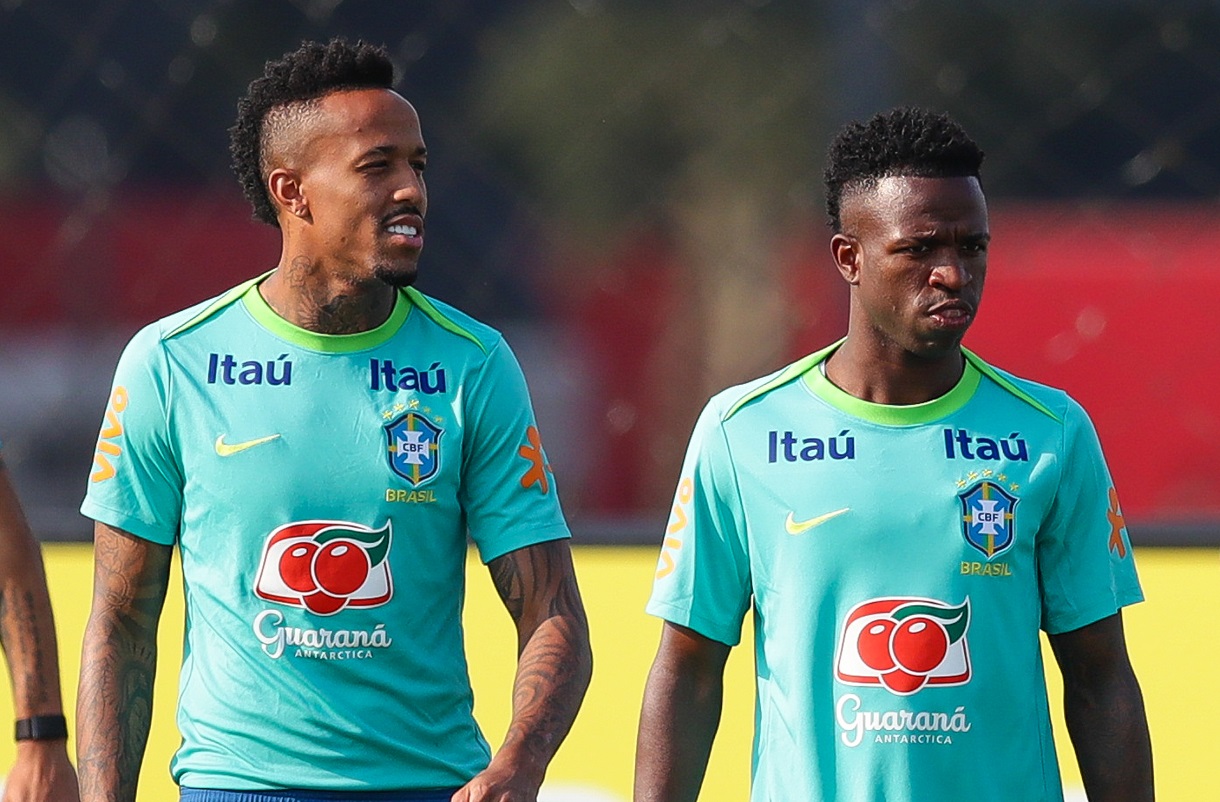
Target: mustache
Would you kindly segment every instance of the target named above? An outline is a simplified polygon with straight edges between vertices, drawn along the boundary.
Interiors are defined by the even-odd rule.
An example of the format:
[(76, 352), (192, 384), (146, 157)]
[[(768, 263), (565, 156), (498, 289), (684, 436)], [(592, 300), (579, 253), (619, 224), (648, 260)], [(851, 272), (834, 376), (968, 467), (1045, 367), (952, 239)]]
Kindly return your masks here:
[(418, 206), (411, 204), (403, 204), (393, 207), (382, 219), (383, 224), (388, 224), (391, 220), (404, 215), (414, 215), (423, 218), (423, 215)]

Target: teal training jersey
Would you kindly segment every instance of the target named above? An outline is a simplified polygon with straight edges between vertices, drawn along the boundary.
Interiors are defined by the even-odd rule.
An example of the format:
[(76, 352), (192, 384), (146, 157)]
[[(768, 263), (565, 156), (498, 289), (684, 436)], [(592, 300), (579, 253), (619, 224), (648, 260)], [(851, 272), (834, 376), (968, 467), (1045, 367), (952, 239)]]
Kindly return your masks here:
[(82, 511), (91, 518), (160, 544), (178, 544), (185, 590), (186, 627), (177, 719), (183, 740), (170, 768), (181, 786), (226, 789), (304, 788), (334, 790), (419, 789), (461, 786), (489, 763), (490, 750), (474, 719), (460, 623), (468, 533), (485, 562), (526, 545), (569, 537), (517, 361), (498, 332), (411, 289), (401, 292), (390, 318), (376, 330), (354, 335), (322, 335), (299, 329), (276, 315), (261, 297), (255, 279), (225, 295), (153, 324), (134, 336), (119, 362)]
[(1063, 392), (1009, 376), (968, 354), (963, 378), (949, 394), (924, 404), (897, 408), (860, 401), (832, 385), (818, 368), (833, 346), (766, 378), (718, 394), (700, 416), (689, 448), (658, 567), (649, 612), (731, 646), (739, 642), (743, 616), (753, 606), (757, 678), (751, 800), (849, 802), (1042, 802), (1062, 799), (1041, 660), (1039, 628), (1055, 634), (1082, 627), (1142, 599), (1119, 507), (1094, 429), (1082, 409)]

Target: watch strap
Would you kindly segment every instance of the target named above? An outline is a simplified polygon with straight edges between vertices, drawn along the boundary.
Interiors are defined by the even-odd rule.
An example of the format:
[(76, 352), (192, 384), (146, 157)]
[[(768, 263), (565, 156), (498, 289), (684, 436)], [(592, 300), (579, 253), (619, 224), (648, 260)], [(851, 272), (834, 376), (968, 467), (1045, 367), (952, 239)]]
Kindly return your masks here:
[(15, 723), (15, 737), (17, 741), (28, 740), (53, 740), (66, 738), (68, 734), (66, 720), (63, 715), (42, 715), (19, 719)]

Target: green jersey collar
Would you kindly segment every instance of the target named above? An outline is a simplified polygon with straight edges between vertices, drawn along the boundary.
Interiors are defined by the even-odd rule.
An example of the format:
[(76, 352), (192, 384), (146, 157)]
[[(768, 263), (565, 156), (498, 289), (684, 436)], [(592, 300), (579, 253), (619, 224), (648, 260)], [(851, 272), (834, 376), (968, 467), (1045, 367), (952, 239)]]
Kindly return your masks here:
[(260, 282), (256, 280), (247, 285), (240, 299), (255, 321), (277, 337), (300, 347), (325, 353), (352, 353), (374, 348), (388, 341), (400, 328), (407, 318), (412, 305), (411, 301), (400, 292), (396, 294), (395, 304), (387, 320), (375, 328), (368, 331), (350, 334), (328, 334), (313, 332), (294, 325), (277, 314), (266, 302), (258, 288)]
[(811, 392), (832, 406), (848, 414), (877, 424), (897, 426), (926, 424), (943, 418), (962, 408), (974, 394), (983, 376), (970, 360), (965, 360), (963, 374), (955, 386), (945, 394), (929, 401), (911, 405), (887, 405), (870, 402), (854, 397), (830, 382), (816, 365), (804, 372), (802, 379)]

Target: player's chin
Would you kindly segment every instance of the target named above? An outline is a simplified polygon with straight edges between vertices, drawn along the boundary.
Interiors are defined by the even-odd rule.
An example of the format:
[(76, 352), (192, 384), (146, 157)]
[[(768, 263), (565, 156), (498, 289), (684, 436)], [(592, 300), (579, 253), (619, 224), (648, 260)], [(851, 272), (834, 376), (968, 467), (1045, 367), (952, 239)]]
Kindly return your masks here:
[(388, 262), (375, 265), (372, 274), (382, 282), (397, 288), (404, 288), (412, 285), (417, 277), (417, 266), (414, 262), (406, 263), (393, 263)]
[(947, 330), (934, 328), (923, 332), (917, 339), (918, 345), (915, 350), (926, 358), (937, 358), (959, 349), (965, 334), (965, 330)]

